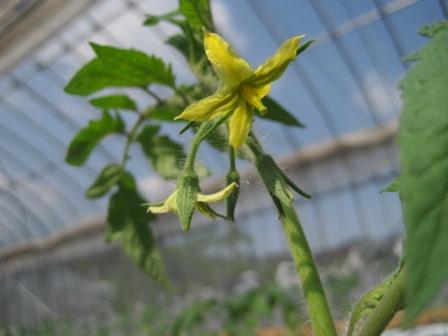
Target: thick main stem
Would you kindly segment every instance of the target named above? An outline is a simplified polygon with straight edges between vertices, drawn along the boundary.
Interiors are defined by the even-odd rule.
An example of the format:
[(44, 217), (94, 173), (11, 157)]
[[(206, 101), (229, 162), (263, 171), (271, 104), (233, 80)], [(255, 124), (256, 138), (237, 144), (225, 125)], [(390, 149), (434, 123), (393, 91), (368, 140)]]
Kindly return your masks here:
[(282, 206), (284, 213), (280, 216), (288, 242), (295, 266), (301, 281), (303, 290), (305, 297), (310, 320), (315, 336), (337, 336), (336, 330), (326, 297), (316, 265), (306, 237), (302, 227), (292, 203), (286, 205), (283, 201)]
[(392, 284), (388, 289), (378, 305), (364, 324), (360, 330), (359, 335), (366, 336), (377, 336), (381, 334), (398, 311), (402, 308), (405, 297), (405, 270), (403, 267), (398, 273)]

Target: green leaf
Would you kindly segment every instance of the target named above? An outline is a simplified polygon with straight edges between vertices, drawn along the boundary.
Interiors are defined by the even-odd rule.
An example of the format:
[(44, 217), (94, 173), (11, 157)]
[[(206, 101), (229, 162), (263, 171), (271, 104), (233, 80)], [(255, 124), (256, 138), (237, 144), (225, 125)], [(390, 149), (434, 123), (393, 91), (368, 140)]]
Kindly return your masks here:
[(159, 126), (147, 125), (142, 130), (137, 139), (140, 143), (144, 152), (149, 159), (154, 170), (160, 174), (164, 179), (173, 179), (177, 178), (182, 170), (185, 156), (182, 146), (175, 142), (165, 135), (158, 135), (160, 128)]
[(92, 151), (101, 140), (108, 135), (115, 133), (122, 133), (125, 127), (123, 121), (117, 116), (113, 117), (106, 111), (104, 111), (102, 117), (99, 119), (90, 121), (86, 128), (81, 129), (71, 142), (65, 157), (66, 162), (75, 166), (80, 166), (84, 164), (90, 155)]
[(108, 239), (111, 241), (119, 241), (125, 251), (137, 265), (155, 280), (162, 284), (168, 284), (168, 280), (164, 266), (152, 232), (149, 225), (155, 218), (153, 214), (147, 213), (142, 205), (145, 201), (141, 195), (137, 191), (134, 179), (129, 173), (125, 173), (122, 178), (118, 191), (112, 196), (109, 203), (108, 216)]
[(267, 110), (266, 114), (263, 115), (263, 118), (278, 122), (286, 125), (300, 127), (305, 127), (303, 123), (302, 123), (294, 116), (289, 112), (280, 104), (270, 97), (265, 97), (263, 100), (263, 104), (266, 106)]
[(65, 88), (66, 93), (83, 96), (91, 94), (108, 87), (145, 87), (154, 83), (170, 86), (174, 86), (175, 78), (170, 66), (165, 64), (161, 59), (154, 56), (149, 56), (142, 52), (134, 49), (122, 49), (90, 43), (98, 57), (89, 62), (78, 71), (70, 81)]
[(381, 192), (399, 192), (400, 190), (400, 177), (398, 177), (392, 181), (387, 187), (381, 190)]
[(76, 73), (65, 87), (64, 89), (67, 93), (75, 95), (85, 96), (93, 93), (108, 87), (115, 87), (138, 86), (144, 85), (144, 83), (138, 78), (133, 79), (127, 78), (115, 73), (97, 58), (96, 58), (86, 64)]
[(174, 86), (175, 82), (175, 78), (170, 65), (166, 65), (162, 59), (152, 55), (150, 56), (143, 52), (135, 49), (123, 49), (91, 43), (93, 49), (98, 57), (103, 63), (112, 68), (114, 72), (128, 78), (140, 78), (147, 85), (154, 83), (162, 84), (170, 86)]
[(403, 203), (407, 237), (405, 253), (408, 273), (406, 322), (410, 323), (416, 318), (446, 281), (448, 277), (448, 264), (445, 259), (448, 254), (448, 98), (447, 90), (448, 84), (448, 21), (427, 27), (422, 30), (432, 40), (417, 53), (419, 61), (410, 70), (400, 84), (404, 101), (398, 138), (399, 142), (401, 170), (400, 179), (400, 192)]
[(93, 106), (103, 109), (120, 109), (124, 110), (137, 111), (137, 106), (134, 100), (133, 100), (126, 95), (108, 95), (100, 97), (89, 100)]
[(104, 196), (107, 193), (120, 181), (123, 173), (122, 166), (117, 164), (110, 164), (103, 168), (103, 169), (95, 181), (88, 189), (86, 192), (86, 196), (89, 198), (96, 198)]
[(181, 12), (185, 17), (188, 23), (194, 28), (201, 31), (203, 27), (213, 32), (213, 23), (211, 13), (209, 0), (179, 0), (179, 8)]

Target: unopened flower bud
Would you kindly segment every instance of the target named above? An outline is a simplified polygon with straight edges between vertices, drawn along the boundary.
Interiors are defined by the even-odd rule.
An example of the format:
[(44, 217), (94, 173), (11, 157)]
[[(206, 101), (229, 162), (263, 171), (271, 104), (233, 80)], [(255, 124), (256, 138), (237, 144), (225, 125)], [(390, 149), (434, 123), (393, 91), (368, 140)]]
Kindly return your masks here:
[(187, 174), (180, 177), (178, 183), (178, 189), (176, 203), (178, 214), (179, 219), (181, 223), (182, 228), (185, 232), (190, 229), (192, 217), (196, 206), (197, 196), (199, 189), (199, 180), (197, 175), (193, 174)]

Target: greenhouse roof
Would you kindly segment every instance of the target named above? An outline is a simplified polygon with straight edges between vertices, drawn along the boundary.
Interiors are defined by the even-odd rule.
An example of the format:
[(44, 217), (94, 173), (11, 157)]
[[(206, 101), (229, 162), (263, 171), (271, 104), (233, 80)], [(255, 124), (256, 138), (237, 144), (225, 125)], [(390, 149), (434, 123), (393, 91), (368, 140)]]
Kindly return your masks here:
[[(117, 0), (67, 2), (50, 12), (38, 8), (52, 1), (8, 0), (0, 3), (0, 249), (36, 238), (43, 237), (93, 217), (104, 215), (105, 202), (86, 199), (83, 192), (107, 163), (119, 161), (122, 143), (112, 137), (101, 144), (100, 149), (83, 168), (75, 168), (63, 162), (67, 146), (74, 134), (98, 112), (85, 99), (67, 95), (62, 88), (79, 67), (93, 56), (88, 41), (129, 48), (134, 47), (170, 60), (180, 82), (191, 82), (193, 78), (180, 55), (163, 41), (177, 29), (165, 23), (150, 28), (141, 26), (146, 15), (163, 13), (176, 7), (176, 1)], [(258, 65), (280, 45), (283, 40), (294, 35), (305, 34), (316, 41), (315, 45), (289, 69), (284, 78), (273, 86), (272, 95), (307, 126), (303, 131), (261, 120), (255, 124), (268, 148), (279, 157), (285, 157), (303, 147), (320, 142), (339, 139), (346, 134), (394, 122), (398, 117), (401, 103), (396, 85), (409, 65), (402, 58), (419, 48), (425, 40), (416, 33), (421, 26), (447, 17), (447, 3), (443, 0), (346, 0), (326, 1), (310, 0), (273, 2), (265, 0), (212, 0), (212, 8), (219, 31), (230, 41), (238, 52), (254, 65)], [(142, 155), (135, 150), (130, 165), (138, 178), (142, 191), (151, 194), (151, 187), (158, 183)], [(199, 155), (204, 163), (219, 176), (223, 175), (224, 158), (210, 147)], [(151, 102), (139, 92), (128, 91), (142, 107)], [(180, 126), (173, 126), (165, 129), (175, 135)], [(161, 87), (155, 90), (162, 96), (171, 94)]]

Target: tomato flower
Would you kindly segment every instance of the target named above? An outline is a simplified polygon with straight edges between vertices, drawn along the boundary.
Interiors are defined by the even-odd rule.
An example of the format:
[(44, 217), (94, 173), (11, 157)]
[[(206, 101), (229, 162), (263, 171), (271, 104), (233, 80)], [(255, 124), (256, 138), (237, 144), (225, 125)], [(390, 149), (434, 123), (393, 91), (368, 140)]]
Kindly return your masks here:
[(181, 118), (192, 121), (204, 121), (230, 114), (229, 127), (229, 142), (236, 150), (244, 143), (250, 129), (253, 117), (253, 108), (255, 108), (262, 114), (266, 111), (266, 107), (262, 104), (262, 99), (269, 93), (271, 83), (281, 76), (291, 61), (295, 60), (300, 41), (304, 36), (296, 36), (284, 42), (274, 55), (267, 59), (265, 63), (254, 70), (244, 59), (240, 58), (225, 40), (217, 34), (205, 31), (204, 36), (204, 46), (206, 54), (221, 84), (216, 93), (188, 106), (176, 119)]
[[(227, 198), (237, 187), (237, 183), (232, 183), (223, 189), (215, 193), (207, 195), (197, 192), (196, 195), (195, 205), (201, 213), (211, 218), (215, 218), (217, 214), (208, 207), (208, 203), (213, 203), (221, 201)], [(155, 205), (149, 205), (147, 211), (155, 214), (173, 212), (178, 214), (178, 189), (176, 189), (163, 203)]]

